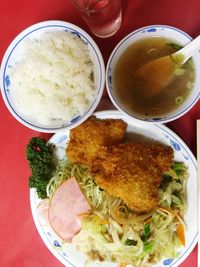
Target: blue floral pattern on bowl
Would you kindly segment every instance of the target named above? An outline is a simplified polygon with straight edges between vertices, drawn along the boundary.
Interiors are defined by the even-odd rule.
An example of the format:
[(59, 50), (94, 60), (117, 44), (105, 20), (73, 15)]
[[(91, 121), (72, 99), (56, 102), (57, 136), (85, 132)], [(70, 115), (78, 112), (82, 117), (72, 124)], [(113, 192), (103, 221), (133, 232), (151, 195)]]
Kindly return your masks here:
[[(1, 69), (1, 88), (4, 101), (12, 115), (21, 123), (26, 126), (34, 130), (41, 132), (45, 132), (54, 133), (59, 131), (63, 129), (69, 129), (76, 126), (81, 123), (86, 119), (93, 113), (99, 102), (103, 93), (105, 80), (105, 68), (103, 58), (101, 52), (98, 47), (94, 40), (83, 30), (77, 26), (67, 22), (63, 21), (59, 21), (46, 21), (35, 24), (26, 29), (19, 34), (13, 41), (8, 48), (3, 58)], [(62, 121), (56, 125), (55, 124), (49, 125), (43, 125), (38, 123), (36, 117), (33, 121), (32, 118), (24, 118), (22, 114), (18, 112), (15, 105), (13, 105), (14, 101), (12, 99), (13, 95), (11, 91), (15, 89), (10, 76), (10, 69), (15, 67), (15, 64), (19, 61), (25, 50), (24, 46), (24, 42), (28, 39), (38, 39), (41, 34), (50, 31), (64, 31), (69, 32), (75, 35), (83, 41), (87, 45), (91, 59), (95, 65), (94, 72), (95, 85), (96, 91), (96, 95), (83, 115), (77, 117), (67, 121)]]
[(71, 33), (75, 35), (81, 39), (81, 35), (76, 31), (71, 31)]
[(71, 123), (77, 122), (81, 117), (82, 116), (78, 116), (74, 118), (71, 120)]
[[(116, 108), (122, 112), (123, 112), (132, 118), (147, 122), (166, 123), (175, 120), (183, 115), (192, 108), (195, 103), (199, 100), (200, 94), (199, 88), (198, 84), (200, 84), (200, 74), (196, 78), (196, 84), (193, 89), (191, 94), (188, 96), (187, 101), (183, 102), (178, 108), (166, 114), (161, 114), (157, 117), (141, 115), (129, 111), (122, 102), (119, 101), (119, 98), (116, 92), (112, 77), (118, 60), (126, 49), (134, 42), (142, 38), (147, 38), (151, 36), (161, 36), (172, 39), (176, 40), (184, 45), (193, 39), (186, 33), (177, 28), (165, 25), (153, 25), (145, 27), (135, 30), (123, 38), (117, 45), (114, 49), (109, 58), (106, 69), (106, 82), (108, 94)], [(195, 55), (196, 59), (195, 64), (195, 68), (200, 69), (200, 53)]]
[(157, 30), (157, 28), (150, 28), (145, 31), (149, 32), (156, 32)]

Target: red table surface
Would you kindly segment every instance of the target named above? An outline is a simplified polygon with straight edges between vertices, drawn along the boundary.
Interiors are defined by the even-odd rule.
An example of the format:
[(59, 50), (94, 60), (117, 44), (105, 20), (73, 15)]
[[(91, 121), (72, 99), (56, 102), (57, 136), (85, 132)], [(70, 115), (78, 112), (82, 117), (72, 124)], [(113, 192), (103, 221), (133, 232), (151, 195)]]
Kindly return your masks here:
[[(26, 145), (31, 137), (36, 136), (41, 136), (47, 139), (52, 135), (30, 130), (15, 120), (9, 112), (0, 95), (0, 136), (1, 148), (0, 173), (0, 267), (59, 267), (63, 266), (51, 253), (47, 248), (40, 237), (34, 224), (31, 212), (29, 196), (28, 180), (30, 173), (25, 156), (25, 151)], [(38, 22), (48, 20), (64, 20), (78, 25), (91, 34), (101, 50), (106, 63), (111, 52), (115, 46), (123, 37), (139, 27), (155, 24), (164, 24), (177, 27), (191, 35), (193, 38), (200, 34), (200, 0), (194, 0), (187, 1), (177, 0), (122, 0), (123, 6), (123, 21), (120, 30), (112, 37), (105, 39), (101, 39), (92, 35), (74, 8), (69, 0), (36, 0), (32, 1), (18, 0), (2, 0), (0, 3), (0, 61), (6, 49), (9, 44), (18, 33), (27, 27)], [(167, 125), (182, 138), (196, 156), (196, 121), (200, 116), (200, 101), (187, 114), (173, 122)], [(180, 266), (184, 267), (188, 266), (193, 267), (197, 267), (197, 245), (190, 255)], [(114, 109), (105, 91), (103, 98), (98, 106), (98, 110), (107, 109)]]

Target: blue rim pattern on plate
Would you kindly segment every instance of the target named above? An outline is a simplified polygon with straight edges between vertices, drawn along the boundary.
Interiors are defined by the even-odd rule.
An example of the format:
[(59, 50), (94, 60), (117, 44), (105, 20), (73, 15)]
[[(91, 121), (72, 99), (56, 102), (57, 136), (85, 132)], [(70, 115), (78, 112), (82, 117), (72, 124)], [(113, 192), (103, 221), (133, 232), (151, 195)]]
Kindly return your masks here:
[[(80, 267), (77, 265), (75, 265), (71, 262), (69, 260), (66, 253), (58, 250), (58, 249), (62, 249), (62, 245), (60, 241), (54, 236), (49, 232), (49, 229), (45, 230), (43, 226), (41, 225), (39, 216), (37, 212), (36, 207), (37, 197), (35, 191), (31, 190), (30, 196), (32, 211), (36, 226), (44, 242), (48, 242), (48, 246), (49, 246), (52, 253), (65, 264), (69, 264), (73, 267)], [(185, 161), (190, 161), (194, 169), (197, 170), (197, 164), (193, 155), (190, 150), (186, 145), (175, 133), (165, 126), (152, 123), (152, 128), (157, 128), (161, 139), (164, 138), (167, 144), (173, 146), (175, 152), (185, 159)], [(176, 267), (180, 264), (180, 261), (184, 260), (193, 249), (197, 242), (197, 232), (195, 232), (191, 241), (187, 248), (181, 256), (180, 258), (176, 259), (171, 258), (169, 259), (164, 259), (159, 263), (159, 267), (163, 266)], [(69, 131), (67, 130), (54, 135), (49, 141), (59, 147), (66, 146), (67, 141), (69, 137)], [(94, 113), (100, 118), (106, 118), (110, 117), (124, 119), (128, 117), (118, 111), (103, 111), (105, 112), (100, 112)], [(135, 126), (140, 126), (141, 125), (130, 121), (130, 125)], [(143, 132), (146, 126), (142, 123), (140, 128), (144, 127)]]

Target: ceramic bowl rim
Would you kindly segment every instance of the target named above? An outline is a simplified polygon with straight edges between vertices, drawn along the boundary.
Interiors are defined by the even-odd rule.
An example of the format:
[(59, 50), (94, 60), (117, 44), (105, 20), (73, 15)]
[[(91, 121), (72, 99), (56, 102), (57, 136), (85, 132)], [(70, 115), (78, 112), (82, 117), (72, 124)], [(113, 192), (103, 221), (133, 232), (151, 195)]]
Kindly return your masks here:
[[(114, 95), (111, 85), (112, 83), (110, 79), (111, 65), (116, 54), (117, 55), (118, 54), (120, 47), (135, 35), (141, 33), (145, 31), (152, 30), (152, 34), (154, 31), (151, 29), (168, 29), (179, 33), (190, 40), (194, 39), (190, 36), (190, 35), (178, 28), (168, 25), (157, 24), (153, 24), (151, 25), (142, 27), (135, 30), (131, 32), (122, 39), (114, 48), (112, 52), (109, 57), (106, 67), (106, 86), (107, 92), (112, 102), (116, 108), (127, 115), (132, 119), (135, 120), (139, 120), (146, 123), (165, 123), (176, 120), (177, 119), (181, 117), (189, 111), (196, 103), (199, 100), (200, 96), (200, 89), (196, 94), (192, 102), (190, 101), (187, 105), (186, 107), (182, 107), (180, 111), (177, 114), (177, 110), (174, 110), (175, 115), (169, 115), (167, 114), (159, 117), (164, 117), (162, 118), (155, 118), (157, 119), (151, 118), (142, 118), (138, 116), (130, 114), (119, 102)], [(196, 73), (199, 78), (200, 78), (200, 76), (197, 71)], [(188, 99), (194, 94), (191, 93)], [(200, 57), (200, 53), (199, 51), (199, 55)]]
[[(48, 20), (46, 21), (38, 22), (26, 28), (19, 33), (11, 42), (7, 48), (4, 54), (1, 65), (0, 72), (0, 78), (1, 92), (4, 102), (8, 109), (15, 119), (21, 123), (25, 126), (33, 130), (43, 132), (50, 133), (54, 133), (64, 129), (69, 129), (73, 128), (77, 126), (88, 118), (93, 112), (96, 108), (100, 101), (103, 94), (105, 83), (105, 66), (102, 54), (99, 48), (96, 43), (93, 39), (89, 34), (79, 27), (71, 23), (65, 21), (57, 20)], [(38, 30), (47, 30), (44, 28), (55, 28), (57, 27), (67, 29), (72, 32), (75, 32), (81, 36), (81, 38), (87, 41), (89, 45), (89, 50), (91, 49), (95, 55), (95, 57), (98, 62), (99, 73), (97, 93), (96, 97), (90, 106), (80, 118), (78, 117), (77, 121), (73, 122), (73, 119), (69, 122), (57, 127), (45, 126), (40, 126), (36, 123), (32, 123), (31, 121), (24, 119), (12, 105), (10, 101), (6, 92), (5, 79), (5, 74), (7, 67), (8, 62), (12, 56), (12, 54), (18, 44), (24, 40), (27, 36)]]

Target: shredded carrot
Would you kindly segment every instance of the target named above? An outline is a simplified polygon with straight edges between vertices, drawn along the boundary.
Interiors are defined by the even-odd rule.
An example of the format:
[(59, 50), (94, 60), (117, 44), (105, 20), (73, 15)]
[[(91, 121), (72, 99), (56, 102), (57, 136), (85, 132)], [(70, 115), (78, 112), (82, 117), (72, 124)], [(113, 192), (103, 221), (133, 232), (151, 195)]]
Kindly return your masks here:
[(167, 214), (171, 214), (177, 217), (177, 218), (180, 222), (182, 225), (186, 225), (185, 224), (183, 220), (180, 215), (173, 210), (168, 208), (159, 207), (158, 209), (167, 213)]
[(164, 208), (160, 207), (158, 209), (172, 215), (176, 216), (180, 223), (176, 231), (180, 241), (183, 246), (185, 246), (185, 237), (184, 226), (184, 222), (180, 215), (174, 211), (168, 208)]
[(108, 221), (105, 219), (100, 219), (99, 222), (101, 224), (108, 224)]
[(152, 222), (152, 217), (148, 217), (144, 222), (145, 222), (145, 224)]
[(185, 235), (184, 228), (183, 224), (180, 223), (176, 231), (179, 238), (179, 240), (180, 240), (182, 245), (185, 246)]
[(89, 216), (89, 213), (81, 213), (75, 216), (79, 218), (81, 218), (79, 219)]
[(90, 214), (87, 212), (83, 212), (85, 213), (79, 213), (78, 216), (88, 216)]
[(169, 214), (175, 215), (176, 217), (177, 213), (176, 212), (168, 208), (159, 207), (158, 209), (165, 212)]

